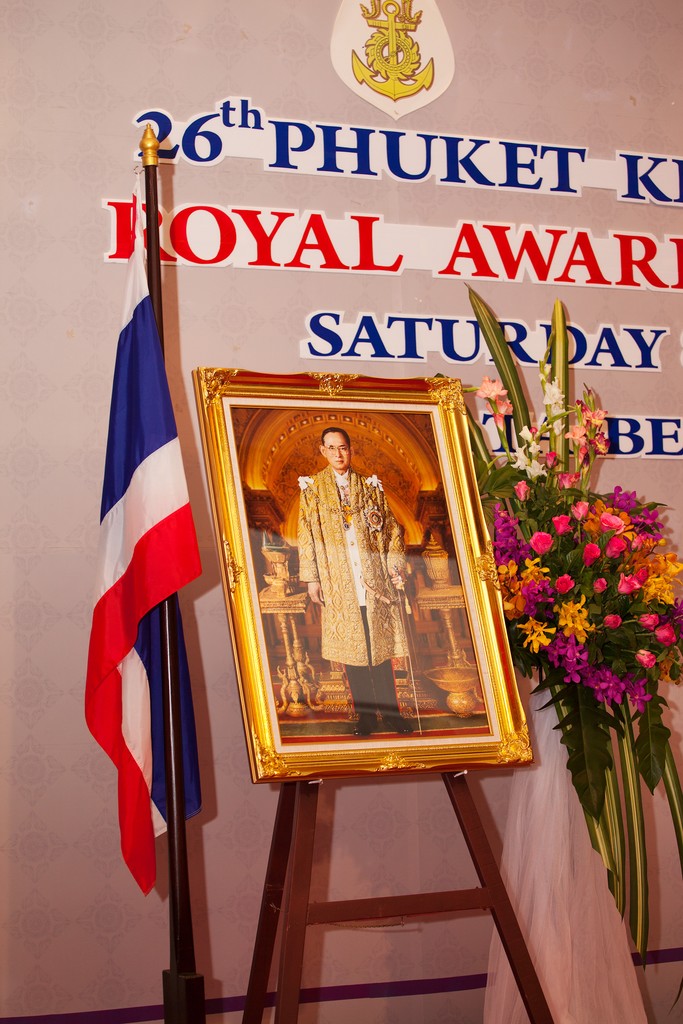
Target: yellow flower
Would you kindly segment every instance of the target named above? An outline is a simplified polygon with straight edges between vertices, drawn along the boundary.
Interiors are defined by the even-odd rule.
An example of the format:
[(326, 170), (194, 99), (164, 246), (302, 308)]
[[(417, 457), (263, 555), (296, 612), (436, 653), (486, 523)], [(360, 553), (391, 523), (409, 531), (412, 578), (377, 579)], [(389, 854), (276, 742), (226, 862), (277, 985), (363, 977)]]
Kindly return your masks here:
[(588, 633), (594, 630), (594, 626), (588, 622), (588, 611), (584, 607), (586, 599), (585, 595), (582, 595), (580, 601), (566, 601), (559, 605), (555, 605), (554, 609), (558, 614), (558, 625), (563, 631), (565, 636), (569, 637), (573, 635), (580, 643), (585, 643)]
[(654, 555), (648, 562), (647, 566), (650, 574), (642, 589), (642, 597), (646, 602), (657, 601), (667, 604), (674, 604), (673, 584), (678, 581), (674, 579), (683, 569), (683, 563), (678, 562), (676, 554), (672, 552)]
[(540, 648), (548, 646), (552, 640), (552, 636), (556, 631), (556, 627), (552, 627), (547, 623), (538, 621), (533, 618), (529, 618), (526, 623), (518, 623), (518, 628), (527, 635), (524, 641), (524, 647), (530, 647), (533, 653), (538, 653)]
[(522, 582), (525, 584), (534, 581), (542, 580), (544, 576), (550, 574), (550, 568), (540, 566), (540, 558), (532, 559), (525, 559), (525, 568), (522, 573)]
[(525, 599), (521, 592), (522, 581), (517, 574), (518, 568), (517, 564), (512, 560), (506, 565), (498, 565), (498, 573), (502, 596), (504, 613), (507, 619), (513, 620), (524, 615)]

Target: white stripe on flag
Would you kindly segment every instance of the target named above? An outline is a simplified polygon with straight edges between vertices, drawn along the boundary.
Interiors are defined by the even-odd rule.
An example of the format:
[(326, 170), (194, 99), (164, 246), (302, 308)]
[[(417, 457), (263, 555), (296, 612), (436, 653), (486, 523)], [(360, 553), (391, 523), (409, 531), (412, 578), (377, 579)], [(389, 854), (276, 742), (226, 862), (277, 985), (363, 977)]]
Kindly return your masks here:
[[(134, 647), (119, 665), (122, 682), (122, 734), (127, 747), (140, 768), (149, 792), (152, 786), (153, 756), (151, 742), (151, 721), (149, 684), (145, 667)], [(166, 823), (156, 806), (150, 799), (150, 805), (154, 835), (158, 836), (166, 831)]]
[(99, 565), (95, 603), (123, 575), (131, 561), (135, 545), (149, 530), (188, 503), (189, 499), (178, 437), (174, 438), (146, 458), (137, 468), (123, 497), (108, 512), (101, 524)]

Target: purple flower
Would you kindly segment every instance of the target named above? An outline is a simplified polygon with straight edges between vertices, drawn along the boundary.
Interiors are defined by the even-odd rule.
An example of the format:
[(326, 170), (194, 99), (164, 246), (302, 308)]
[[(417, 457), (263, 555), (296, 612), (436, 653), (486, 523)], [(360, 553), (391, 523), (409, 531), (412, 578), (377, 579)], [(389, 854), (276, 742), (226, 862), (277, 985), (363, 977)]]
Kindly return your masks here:
[(640, 713), (644, 712), (646, 703), (652, 699), (652, 695), (646, 692), (647, 679), (643, 678), (635, 680), (629, 675), (625, 677), (626, 686), (626, 690), (629, 700)]
[(605, 664), (598, 666), (591, 666), (583, 675), (583, 684), (593, 689), (596, 700), (609, 704), (621, 704), (627, 687), (627, 680), (631, 677), (620, 678)]
[(620, 486), (616, 486), (608, 501), (612, 506), (628, 513), (637, 505), (636, 491), (632, 491), (628, 492), (623, 490)]
[(517, 529), (518, 519), (510, 514), (499, 504), (494, 511), (494, 554), (497, 565), (506, 565), (512, 560), (518, 565), (523, 563), (525, 559), (531, 556), (531, 551), (528, 545), (521, 538)]
[(532, 618), (538, 618), (539, 606), (546, 604), (552, 604), (554, 597), (554, 591), (547, 579), (533, 580), (521, 587), (521, 592), (525, 599), (524, 613)]
[(565, 638), (564, 633), (558, 633), (547, 648), (548, 659), (554, 666), (562, 668), (565, 672), (564, 681), (578, 683), (582, 682), (582, 671), (587, 667), (588, 657), (588, 650), (584, 645), (579, 643), (574, 635)]

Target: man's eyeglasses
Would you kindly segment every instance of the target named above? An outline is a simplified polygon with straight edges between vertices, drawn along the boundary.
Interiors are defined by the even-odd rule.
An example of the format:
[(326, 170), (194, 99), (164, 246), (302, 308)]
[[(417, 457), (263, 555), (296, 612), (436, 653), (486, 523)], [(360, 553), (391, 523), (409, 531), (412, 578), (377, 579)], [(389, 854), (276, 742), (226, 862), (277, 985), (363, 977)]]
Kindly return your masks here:
[(349, 446), (345, 445), (336, 446), (328, 445), (324, 445), (325, 449), (331, 454), (339, 453), (340, 454), (346, 454), (349, 450)]

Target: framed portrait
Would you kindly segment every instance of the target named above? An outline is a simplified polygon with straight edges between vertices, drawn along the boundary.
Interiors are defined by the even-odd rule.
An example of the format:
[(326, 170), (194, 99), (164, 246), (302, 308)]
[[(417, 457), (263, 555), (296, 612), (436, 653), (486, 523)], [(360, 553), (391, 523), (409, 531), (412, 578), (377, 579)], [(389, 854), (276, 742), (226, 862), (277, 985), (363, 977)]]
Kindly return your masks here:
[(448, 378), (391, 380), (332, 374), (267, 375), (225, 368), (198, 368), (194, 378), (216, 537), (253, 781), (287, 780), (403, 772), (442, 772), (460, 768), (503, 767), (531, 761), (528, 733), (510, 657), (491, 542), (483, 519), (470, 452), (461, 382)]

